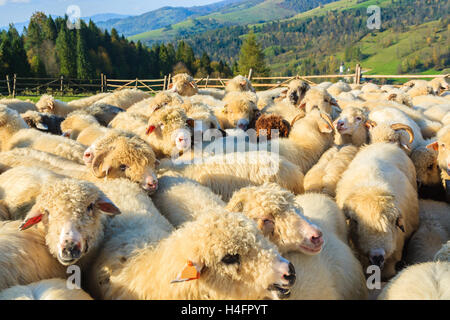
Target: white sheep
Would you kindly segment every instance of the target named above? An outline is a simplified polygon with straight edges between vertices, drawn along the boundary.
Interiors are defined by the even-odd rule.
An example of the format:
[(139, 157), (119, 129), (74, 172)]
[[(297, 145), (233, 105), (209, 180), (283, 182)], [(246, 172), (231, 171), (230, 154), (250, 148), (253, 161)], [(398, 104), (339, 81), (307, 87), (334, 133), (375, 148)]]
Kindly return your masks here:
[(382, 277), (386, 279), (395, 275), (395, 264), (401, 260), (403, 246), (406, 241), (418, 227), (419, 223), (416, 175), (414, 165), (407, 155), (397, 145), (386, 143), (376, 143), (362, 148), (350, 164), (337, 185), (336, 197), (337, 203), (350, 220), (350, 236), (364, 268), (372, 264), (378, 265), (382, 270)]
[[(226, 209), (233, 211), (240, 211), (257, 222), (260, 229), (270, 240), (276, 244), (281, 252), (287, 252), (288, 259), (293, 262), (297, 275), (297, 280), (292, 289), (291, 299), (366, 299), (367, 293), (364, 275), (360, 264), (348, 246), (334, 232), (336, 231), (345, 233), (346, 226), (344, 216), (331, 199), (323, 195), (309, 194), (295, 197), (275, 184), (265, 184), (258, 187), (248, 187), (235, 192)], [(322, 229), (323, 235), (319, 236), (322, 232), (317, 233), (317, 225)], [(320, 241), (323, 236), (324, 241)]]
[(121, 90), (115, 91), (112, 94), (108, 95), (101, 99), (95, 103), (101, 104), (99, 103), (115, 106), (121, 108), (125, 110), (132, 106), (134, 104), (140, 101), (150, 97), (149, 93), (140, 90), (134, 89), (125, 89)]
[(440, 202), (429, 200), (419, 200), (419, 212), (420, 222), (419, 229), (414, 234), (409, 241), (406, 252), (405, 261), (408, 264), (413, 264), (431, 261), (433, 261), (435, 255), (447, 241), (450, 237), (450, 205), (444, 202)]
[(37, 111), (36, 105), (29, 100), (25, 101), (18, 99), (0, 99), (0, 105), (4, 105), (9, 108), (15, 110), (19, 113), (24, 113), (28, 111)]
[(287, 260), (281, 258), (274, 246), (259, 233), (255, 224), (241, 214), (212, 211), (170, 233), (151, 223), (144, 216), (131, 214), (119, 216), (111, 222), (109, 231), (111, 236), (105, 243), (96, 261), (92, 266), (89, 280), (90, 292), (95, 298), (106, 299), (259, 299), (266, 297), (284, 298), (288, 296), (290, 287), (295, 280), (295, 273)]
[(414, 265), (407, 268), (401, 272), (394, 278), (393, 278), (383, 290), (381, 294), (378, 298), (380, 300), (450, 300), (450, 262), (431, 262)]
[(83, 155), (85, 148), (84, 146), (74, 141), (57, 136), (41, 132), (35, 129), (29, 129), (29, 127), (16, 111), (0, 105), (0, 136), (1, 150), (4, 151), (10, 150), (14, 148), (20, 148), (29, 147), (38, 150), (44, 151), (55, 154), (80, 163), (83, 163)]
[(26, 285), (15, 286), (7, 289), (0, 292), (0, 300), (92, 300), (89, 294), (78, 288), (68, 289), (67, 280), (61, 279), (48, 279)]
[(350, 163), (356, 155), (359, 150), (358, 147), (351, 145), (344, 145), (342, 146), (336, 146), (332, 147), (325, 152), (317, 163), (309, 170), (305, 176), (304, 183), (305, 192), (318, 192), (327, 194), (332, 197), (335, 197), (337, 184)]

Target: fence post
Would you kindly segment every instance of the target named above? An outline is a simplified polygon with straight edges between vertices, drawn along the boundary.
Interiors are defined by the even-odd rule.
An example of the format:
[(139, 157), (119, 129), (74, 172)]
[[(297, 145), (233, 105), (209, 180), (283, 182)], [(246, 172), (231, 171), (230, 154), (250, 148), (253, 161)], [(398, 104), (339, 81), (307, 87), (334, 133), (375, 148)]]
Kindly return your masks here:
[(104, 88), (105, 92), (108, 92), (108, 84), (107, 84), (108, 82), (106, 74), (103, 75), (104, 79)]
[(251, 68), (250, 68), (248, 76), (248, 80), (251, 81), (253, 73), (253, 69)]
[(13, 81), (13, 90), (12, 97), (15, 98), (16, 92), (16, 84), (17, 78), (16, 74), (14, 74)]
[(6, 80), (8, 91), (8, 96), (12, 95), (11, 94), (11, 91), (9, 79), (9, 75), (6, 75)]
[(101, 91), (103, 94), (104, 90), (104, 76), (102, 72), (101, 74)]
[(355, 68), (355, 73), (354, 84), (360, 84), (361, 74), (361, 69), (360, 64), (357, 64)]
[(167, 90), (166, 89), (166, 85), (167, 75), (165, 75), (164, 78), (163, 91)]
[(64, 78), (63, 74), (60, 78), (60, 94), (63, 95), (63, 82)]
[(207, 88), (209, 79), (209, 75), (208, 74), (206, 80), (205, 84), (205, 88)]
[(167, 89), (166, 87), (167, 90), (170, 89), (171, 78), (171, 74), (169, 73), (167, 84)]
[(135, 89), (137, 89), (138, 83), (138, 78), (136, 78)]

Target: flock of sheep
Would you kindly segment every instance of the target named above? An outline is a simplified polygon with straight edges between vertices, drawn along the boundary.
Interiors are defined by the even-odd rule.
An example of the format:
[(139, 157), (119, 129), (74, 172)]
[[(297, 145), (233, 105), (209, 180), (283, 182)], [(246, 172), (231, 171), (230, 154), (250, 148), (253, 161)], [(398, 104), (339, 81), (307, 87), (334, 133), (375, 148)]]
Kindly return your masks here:
[[(342, 82), (313, 85), (299, 79), (293, 80), (285, 87), (256, 92), (247, 78), (239, 76), (227, 82), (226, 90), (199, 89), (191, 76), (178, 74), (169, 89), (152, 96), (135, 88), (106, 93), (65, 103), (45, 94), (36, 104), (13, 99), (0, 99), (0, 299), (369, 299), (450, 299), (450, 206), (447, 202), (450, 194), (450, 95), (448, 82), (442, 77), (429, 81), (411, 81), (400, 87), (373, 84), (351, 85)], [(74, 265), (81, 269), (81, 288), (70, 288), (66, 282), (68, 267)], [(374, 288), (369, 285), (370, 267), (379, 273)], [(215, 139), (204, 139), (208, 131)]]

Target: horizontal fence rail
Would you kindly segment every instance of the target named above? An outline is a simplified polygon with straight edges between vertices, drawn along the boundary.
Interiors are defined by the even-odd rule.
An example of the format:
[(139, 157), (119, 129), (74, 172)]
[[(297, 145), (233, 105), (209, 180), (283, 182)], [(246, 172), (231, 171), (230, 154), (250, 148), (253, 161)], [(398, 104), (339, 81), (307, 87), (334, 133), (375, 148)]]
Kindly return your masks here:
[[(83, 79), (67, 78), (63, 76), (54, 78), (48, 77), (20, 77), (15, 74), (7, 76), (0, 80), (0, 96), (39, 96), (46, 93), (54, 95), (87, 96), (102, 92), (107, 92), (125, 89), (138, 89), (154, 93), (171, 88), (172, 80), (172, 75), (170, 74), (161, 79), (110, 79), (104, 74), (95, 79)], [(313, 79), (326, 80), (342, 79), (353, 83), (358, 84), (372, 80), (417, 79), (423, 79), (442, 78), (449, 77), (449, 74), (441, 75), (373, 75), (365, 74), (360, 65), (356, 65), (355, 72), (350, 74), (314, 75), (277, 76), (267, 77), (253, 77), (252, 69), (246, 77), (252, 81), (253, 88), (259, 89), (272, 89), (287, 85), (287, 83), (294, 79), (301, 79), (313, 86), (317, 84)], [(224, 89), (229, 78), (212, 78), (208, 77), (194, 79), (198, 87), (202, 89), (211, 88)]]

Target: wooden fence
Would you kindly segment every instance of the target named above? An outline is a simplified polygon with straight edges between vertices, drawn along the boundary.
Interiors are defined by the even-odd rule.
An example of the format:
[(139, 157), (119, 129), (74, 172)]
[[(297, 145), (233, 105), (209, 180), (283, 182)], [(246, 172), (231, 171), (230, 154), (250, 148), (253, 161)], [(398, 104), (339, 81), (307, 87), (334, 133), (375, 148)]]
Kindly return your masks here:
[[(87, 96), (95, 93), (119, 90), (127, 88), (134, 88), (155, 93), (169, 88), (172, 80), (170, 74), (161, 79), (134, 79), (130, 80), (118, 79), (109, 79), (105, 74), (101, 74), (100, 78), (87, 80), (79, 79), (66, 78), (62, 76), (57, 78), (31, 78), (19, 77), (15, 74), (11, 76), (7, 75), (5, 80), (0, 79), (0, 95), (8, 95), (14, 97), (18, 95), (27, 96), (38, 96), (45, 93), (56, 95)], [(294, 79), (301, 79), (313, 85), (317, 84), (312, 79), (331, 81), (337, 79), (341, 79), (358, 84), (371, 80), (378, 81), (392, 79), (430, 79), (438, 77), (450, 77), (447, 75), (368, 75), (364, 73), (359, 63), (352, 74), (316, 75), (303, 76), (299, 75), (287, 77), (253, 77), (252, 69), (247, 76), (252, 81), (252, 85), (257, 89), (271, 89), (286, 85), (290, 81)], [(196, 79), (195, 80), (199, 88), (224, 88), (229, 79), (225, 78), (211, 78), (208, 76), (204, 78)]]

